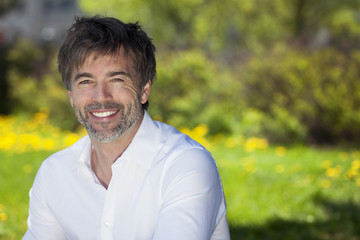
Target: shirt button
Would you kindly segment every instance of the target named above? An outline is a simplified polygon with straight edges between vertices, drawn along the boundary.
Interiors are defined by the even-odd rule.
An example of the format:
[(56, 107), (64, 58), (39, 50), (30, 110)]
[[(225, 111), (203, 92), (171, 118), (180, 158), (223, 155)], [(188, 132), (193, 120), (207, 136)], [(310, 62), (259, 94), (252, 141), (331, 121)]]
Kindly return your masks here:
[(110, 227), (110, 223), (108, 222), (106, 222), (105, 225), (106, 228), (109, 228)]

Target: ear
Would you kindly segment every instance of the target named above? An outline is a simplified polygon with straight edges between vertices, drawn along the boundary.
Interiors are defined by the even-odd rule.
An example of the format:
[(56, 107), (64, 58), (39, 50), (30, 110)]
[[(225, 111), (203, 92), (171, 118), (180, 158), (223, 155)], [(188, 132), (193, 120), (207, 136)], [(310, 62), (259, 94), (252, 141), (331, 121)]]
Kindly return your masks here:
[(72, 108), (74, 106), (73, 103), (72, 93), (69, 89), (68, 94), (68, 95)]
[(150, 95), (151, 89), (151, 81), (149, 80), (143, 88), (142, 90), (141, 97), (141, 104), (145, 104), (147, 102)]

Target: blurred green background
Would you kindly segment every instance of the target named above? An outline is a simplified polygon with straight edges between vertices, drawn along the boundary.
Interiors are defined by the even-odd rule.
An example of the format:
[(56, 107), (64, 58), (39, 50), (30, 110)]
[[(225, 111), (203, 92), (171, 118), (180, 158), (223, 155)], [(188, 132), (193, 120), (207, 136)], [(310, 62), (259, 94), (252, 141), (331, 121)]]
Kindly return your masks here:
[[(360, 156), (359, 152), (360, 132), (360, 1), (356, 0), (217, 0), (181, 0), (175, 1), (153, 0), (78, 0), (80, 14), (113, 16), (125, 21), (139, 22), (152, 38), (157, 48), (157, 78), (153, 86), (148, 111), (153, 118), (171, 124), (198, 140), (210, 149), (218, 163), (228, 203), (229, 219), (233, 239), (360, 239)], [(84, 134), (76, 121), (67, 98), (67, 94), (56, 68), (57, 43), (40, 44), (19, 38), (10, 44), (2, 45), (0, 49), (1, 76), (0, 119), (0, 239), (18, 239), (26, 228), (28, 192), (37, 169), (44, 158), (53, 152), (67, 146)], [(4, 0), (0, 5), (0, 15), (10, 11), (19, 1)], [(12, 182), (27, 182), (20, 188)]]

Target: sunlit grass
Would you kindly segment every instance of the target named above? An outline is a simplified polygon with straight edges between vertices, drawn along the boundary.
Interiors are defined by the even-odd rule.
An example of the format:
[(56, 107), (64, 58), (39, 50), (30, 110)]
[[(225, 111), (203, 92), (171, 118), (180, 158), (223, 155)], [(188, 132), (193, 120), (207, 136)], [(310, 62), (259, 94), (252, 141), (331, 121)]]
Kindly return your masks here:
[[(228, 137), (220, 135), (210, 137), (206, 135), (209, 129), (206, 125), (200, 125), (193, 129), (182, 128), (181, 131), (191, 136), (209, 149), (216, 160), (223, 183), (228, 209), (228, 219), (231, 226), (232, 239), (330, 239), (334, 236), (338, 239), (360, 239), (360, 233), (358, 229), (360, 222), (358, 214), (360, 207), (360, 153), (357, 149), (353, 150), (329, 149), (318, 149), (302, 146), (287, 147), (283, 146), (273, 146), (264, 138), (238, 136)], [(20, 239), (26, 230), (26, 220), (28, 213), (28, 193), (37, 170), (44, 159), (54, 152), (70, 145), (84, 134), (82, 130), (78, 133), (67, 132), (53, 126), (47, 121), (47, 113), (46, 109), (29, 119), (22, 119), (14, 116), (0, 117), (0, 135), (1, 139), (0, 148), (0, 239)]]

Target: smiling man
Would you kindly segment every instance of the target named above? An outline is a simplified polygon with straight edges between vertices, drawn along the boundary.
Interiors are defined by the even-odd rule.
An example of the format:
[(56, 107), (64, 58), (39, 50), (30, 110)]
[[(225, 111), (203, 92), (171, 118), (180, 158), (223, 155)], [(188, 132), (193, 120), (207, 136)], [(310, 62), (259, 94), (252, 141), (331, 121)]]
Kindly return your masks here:
[(80, 123), (86, 128), (88, 135), (81, 139), (72, 146), (53, 155), (44, 161), (39, 170), (30, 193), (30, 205), (27, 231), (23, 239), (167, 239), (195, 240), (222, 239), (229, 239), (225, 202), (222, 186), (214, 160), (206, 149), (192, 139), (166, 124), (152, 120), (146, 111), (152, 83), (156, 74), (155, 48), (146, 33), (136, 24), (126, 24), (114, 18), (94, 17), (90, 18), (76, 18), (60, 49), (58, 57), (58, 67), (68, 91), (71, 104)]

